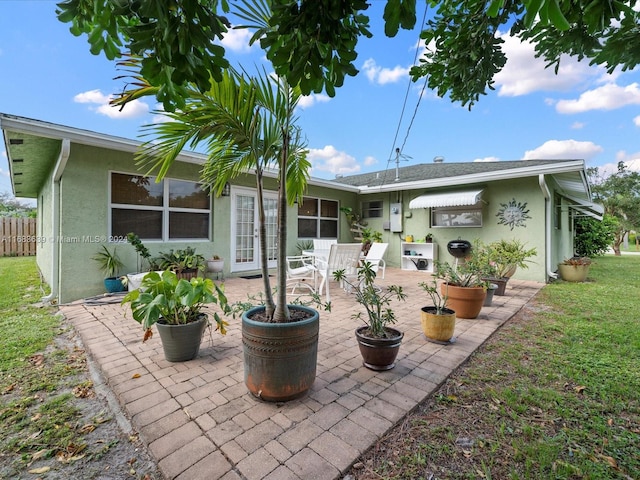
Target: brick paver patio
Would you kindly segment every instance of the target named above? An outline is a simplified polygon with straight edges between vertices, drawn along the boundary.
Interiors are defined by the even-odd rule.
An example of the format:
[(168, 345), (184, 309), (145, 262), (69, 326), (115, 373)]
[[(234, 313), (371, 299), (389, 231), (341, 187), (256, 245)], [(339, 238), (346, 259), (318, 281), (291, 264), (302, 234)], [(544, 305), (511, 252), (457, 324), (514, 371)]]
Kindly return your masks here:
[[(148, 446), (167, 479), (247, 480), (340, 479), (363, 453), (430, 394), (506, 321), (519, 311), (543, 287), (540, 283), (510, 280), (505, 296), (494, 297), (492, 307), (484, 307), (477, 320), (457, 320), (455, 344), (441, 345), (426, 341), (420, 327), (420, 308), (428, 304), (427, 295), (417, 284), (430, 278), (428, 273), (387, 268), (386, 279), (376, 282), (382, 285), (400, 284), (409, 295), (407, 302), (393, 302), (399, 322), (395, 326), (405, 333), (395, 369), (385, 372), (374, 372), (363, 367), (353, 331), (360, 324), (350, 316), (360, 309), (353, 296), (337, 288), (332, 289), (332, 313), (321, 312), (317, 375), (313, 388), (304, 398), (281, 404), (266, 403), (250, 395), (244, 384), (240, 320), (231, 320), (226, 337), (214, 332), (205, 335), (198, 358), (182, 364), (165, 361), (158, 334), (143, 344), (141, 327), (132, 318), (129, 310), (118, 303), (99, 302), (79, 302), (61, 307), (62, 312), (75, 325), (89, 354), (101, 371), (104, 381), (117, 397), (123, 412)], [(246, 300), (247, 292), (260, 292), (263, 280), (231, 278), (224, 282), (230, 300)]]

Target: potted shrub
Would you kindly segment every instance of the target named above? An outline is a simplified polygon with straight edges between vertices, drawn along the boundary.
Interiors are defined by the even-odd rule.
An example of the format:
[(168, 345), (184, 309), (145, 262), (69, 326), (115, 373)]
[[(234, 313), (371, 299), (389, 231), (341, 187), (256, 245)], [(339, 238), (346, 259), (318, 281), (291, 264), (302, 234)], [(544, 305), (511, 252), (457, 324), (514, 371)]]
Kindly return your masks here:
[(562, 280), (572, 282), (584, 282), (588, 276), (591, 260), (589, 257), (573, 257), (563, 260), (558, 266), (558, 271)]
[(356, 328), (355, 334), (365, 367), (378, 371), (389, 370), (395, 366), (395, 362), (404, 334), (398, 330), (389, 326), (395, 323), (396, 319), (395, 313), (389, 306), (393, 298), (403, 301), (407, 298), (401, 286), (393, 285), (382, 288), (374, 284), (376, 273), (369, 262), (365, 262), (362, 266), (358, 268), (357, 280), (353, 281), (346, 275), (344, 270), (334, 271), (334, 280), (344, 282), (355, 294), (355, 300), (365, 308), (366, 316), (361, 311), (353, 315), (353, 319), (363, 319), (366, 325)]
[(158, 271), (159, 268), (155, 260), (148, 249), (141, 240), (138, 235), (133, 232), (129, 232), (127, 235), (127, 240), (135, 249), (137, 256), (137, 268), (136, 272), (128, 273), (126, 276), (126, 285), (129, 291), (134, 290), (139, 288), (144, 277), (149, 271)]
[(213, 255), (211, 258), (206, 260), (207, 270), (212, 273), (218, 273), (223, 272), (224, 266), (224, 259), (217, 255)]
[(448, 290), (447, 285), (441, 295), (436, 278), (433, 278), (432, 283), (422, 282), (418, 285), (424, 289), (432, 300), (433, 306), (426, 306), (421, 308), (421, 324), (425, 337), (430, 340), (440, 343), (450, 343), (454, 333), (455, 327), (456, 314), (454, 310), (446, 307), (448, 296), (447, 297)]
[[(493, 270), (492, 275), (486, 277), (490, 282), (498, 285), (495, 295), (504, 295), (506, 285), (508, 281), (518, 268), (526, 269), (531, 261), (530, 258), (537, 254), (536, 248), (527, 249), (525, 244), (517, 239), (509, 240), (502, 240), (490, 243), (485, 248), (486, 254), (486, 258)], [(483, 251), (483, 246), (478, 243), (479, 250)]]
[(447, 296), (446, 306), (456, 312), (457, 317), (470, 319), (477, 318), (482, 308), (486, 295), (488, 283), (484, 278), (490, 270), (488, 265), (475, 255), (473, 248), (471, 254), (462, 261), (457, 264), (455, 268), (446, 262), (436, 262), (435, 277), (442, 280), (441, 287), (442, 294)]
[[(206, 304), (217, 304), (224, 315), (232, 312), (222, 288), (209, 279), (196, 277), (189, 280), (179, 279), (176, 273), (167, 269), (160, 274), (154, 271), (146, 274), (142, 281), (141, 288), (130, 291), (120, 303), (125, 304), (129, 302), (134, 319), (142, 325), (144, 331), (143, 342), (152, 337), (152, 325), (156, 325), (161, 338), (165, 357), (168, 361), (177, 362), (191, 360), (197, 356), (204, 331), (209, 325), (209, 315), (203, 311)], [(227, 322), (222, 319), (218, 312), (214, 312), (213, 317), (216, 323), (216, 330), (225, 335)]]
[(175, 251), (172, 249), (168, 252), (160, 252), (158, 256), (154, 260), (160, 270), (171, 270), (175, 272), (179, 278), (190, 279), (197, 276), (199, 271), (204, 271), (206, 264), (205, 258), (201, 255), (197, 254), (193, 247), (187, 247), (184, 249), (179, 249)]
[(106, 246), (102, 245), (102, 249), (91, 258), (96, 261), (105, 275), (104, 284), (108, 293), (115, 293), (124, 291), (125, 287), (118, 273), (124, 266), (122, 262), (119, 258), (116, 252), (116, 248), (115, 246), (111, 252)]
[[(245, 382), (251, 393), (265, 400), (284, 401), (303, 395), (311, 388), (316, 374), (319, 319), (318, 311), (288, 304), (286, 284), (287, 264), (287, 212), (306, 192), (310, 166), (303, 138), (295, 123), (294, 110), (300, 97), (300, 89), (289, 85), (282, 79), (275, 79), (264, 69), (257, 78), (250, 78), (232, 69), (223, 71), (221, 81), (213, 82), (210, 90), (204, 94), (192, 87), (187, 87), (190, 96), (179, 112), (166, 112), (167, 120), (149, 127), (154, 140), (145, 143), (137, 154), (137, 160), (151, 171), (157, 170), (159, 179), (166, 173), (185, 145), (195, 148), (201, 141), (207, 150), (208, 158), (201, 171), (201, 180), (215, 195), (220, 195), (226, 185), (239, 176), (247, 174), (256, 181), (260, 264), (263, 281), (264, 305), (250, 309), (242, 314), (242, 327), (245, 373)], [(263, 179), (266, 169), (277, 172), (278, 191), (275, 251), (277, 287), (272, 289), (268, 268), (268, 243)], [(122, 104), (140, 95), (157, 93), (158, 89), (136, 75), (136, 86), (130, 91), (124, 92), (118, 101)], [(272, 28), (256, 13), (255, 23), (266, 29)]]

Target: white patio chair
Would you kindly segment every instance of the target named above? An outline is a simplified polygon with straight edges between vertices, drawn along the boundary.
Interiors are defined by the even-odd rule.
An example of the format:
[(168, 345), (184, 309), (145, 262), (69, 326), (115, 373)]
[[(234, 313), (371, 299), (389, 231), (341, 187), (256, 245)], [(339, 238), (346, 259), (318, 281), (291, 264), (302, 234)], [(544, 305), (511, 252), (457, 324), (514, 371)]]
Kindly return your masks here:
[(372, 243), (368, 252), (365, 258), (365, 261), (370, 263), (373, 271), (378, 275), (378, 271), (381, 270), (382, 274), (380, 278), (384, 279), (385, 275), (386, 267), (386, 263), (383, 258), (385, 254), (388, 247), (388, 243), (376, 243)]
[(314, 264), (314, 257), (302, 255), (302, 256), (286, 256), (287, 270), (287, 280), (286, 278), (287, 291), (291, 288), (291, 294), (295, 294), (298, 287), (303, 287), (308, 289), (310, 294), (317, 290), (317, 270)]
[(330, 302), (330, 290), (329, 286), (335, 272), (339, 270), (344, 270), (346, 276), (354, 280), (357, 278), (357, 269), (359, 264), (362, 247), (362, 243), (352, 243), (348, 244), (335, 244), (331, 245), (329, 256), (327, 260), (318, 262), (318, 273), (322, 278), (319, 289), (319, 294), (321, 295), (326, 284), (326, 301)]
[(324, 250), (328, 251), (331, 247), (331, 245), (336, 244), (338, 243), (337, 239), (313, 239), (313, 245), (314, 251), (324, 251)]

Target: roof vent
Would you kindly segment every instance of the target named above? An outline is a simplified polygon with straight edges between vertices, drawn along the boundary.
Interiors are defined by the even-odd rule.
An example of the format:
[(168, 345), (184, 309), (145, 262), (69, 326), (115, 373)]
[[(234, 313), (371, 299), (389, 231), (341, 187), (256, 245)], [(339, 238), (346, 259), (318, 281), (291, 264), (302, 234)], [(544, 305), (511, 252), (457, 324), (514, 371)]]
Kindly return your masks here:
[(336, 174), (335, 177), (337, 179), (343, 178), (343, 175), (341, 174)]
[(23, 143), (23, 139), (11, 138), (13, 139), (9, 139), (10, 146), (11, 145), (22, 145)]
[(443, 163), (444, 161), (444, 157), (442, 156), (437, 156), (433, 158), (433, 162), (436, 163)]

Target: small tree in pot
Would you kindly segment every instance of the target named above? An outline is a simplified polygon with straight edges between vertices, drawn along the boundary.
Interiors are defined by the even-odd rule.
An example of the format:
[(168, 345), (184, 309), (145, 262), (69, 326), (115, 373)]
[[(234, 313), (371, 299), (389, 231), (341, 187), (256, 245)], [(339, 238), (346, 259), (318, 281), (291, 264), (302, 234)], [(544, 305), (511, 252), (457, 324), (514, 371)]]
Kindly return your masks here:
[(342, 282), (355, 293), (355, 300), (365, 307), (366, 317), (362, 312), (352, 315), (354, 319), (364, 320), (365, 325), (357, 328), (355, 333), (362, 356), (366, 367), (373, 370), (387, 370), (395, 367), (395, 362), (403, 336), (402, 332), (388, 325), (396, 323), (396, 314), (390, 306), (392, 298), (403, 301), (408, 297), (401, 286), (393, 285), (382, 288), (374, 284), (376, 273), (369, 262), (365, 261), (363, 265), (358, 267), (357, 281), (346, 275), (344, 269), (334, 272), (334, 280)]
[(444, 285), (444, 290), (442, 294), (438, 287), (437, 278), (433, 278), (432, 283), (422, 282), (418, 285), (424, 289), (431, 299), (433, 306), (426, 306), (421, 308), (421, 324), (425, 337), (432, 341), (440, 343), (449, 343), (453, 337), (455, 326), (456, 314), (454, 310), (446, 307), (448, 296), (448, 285)]

